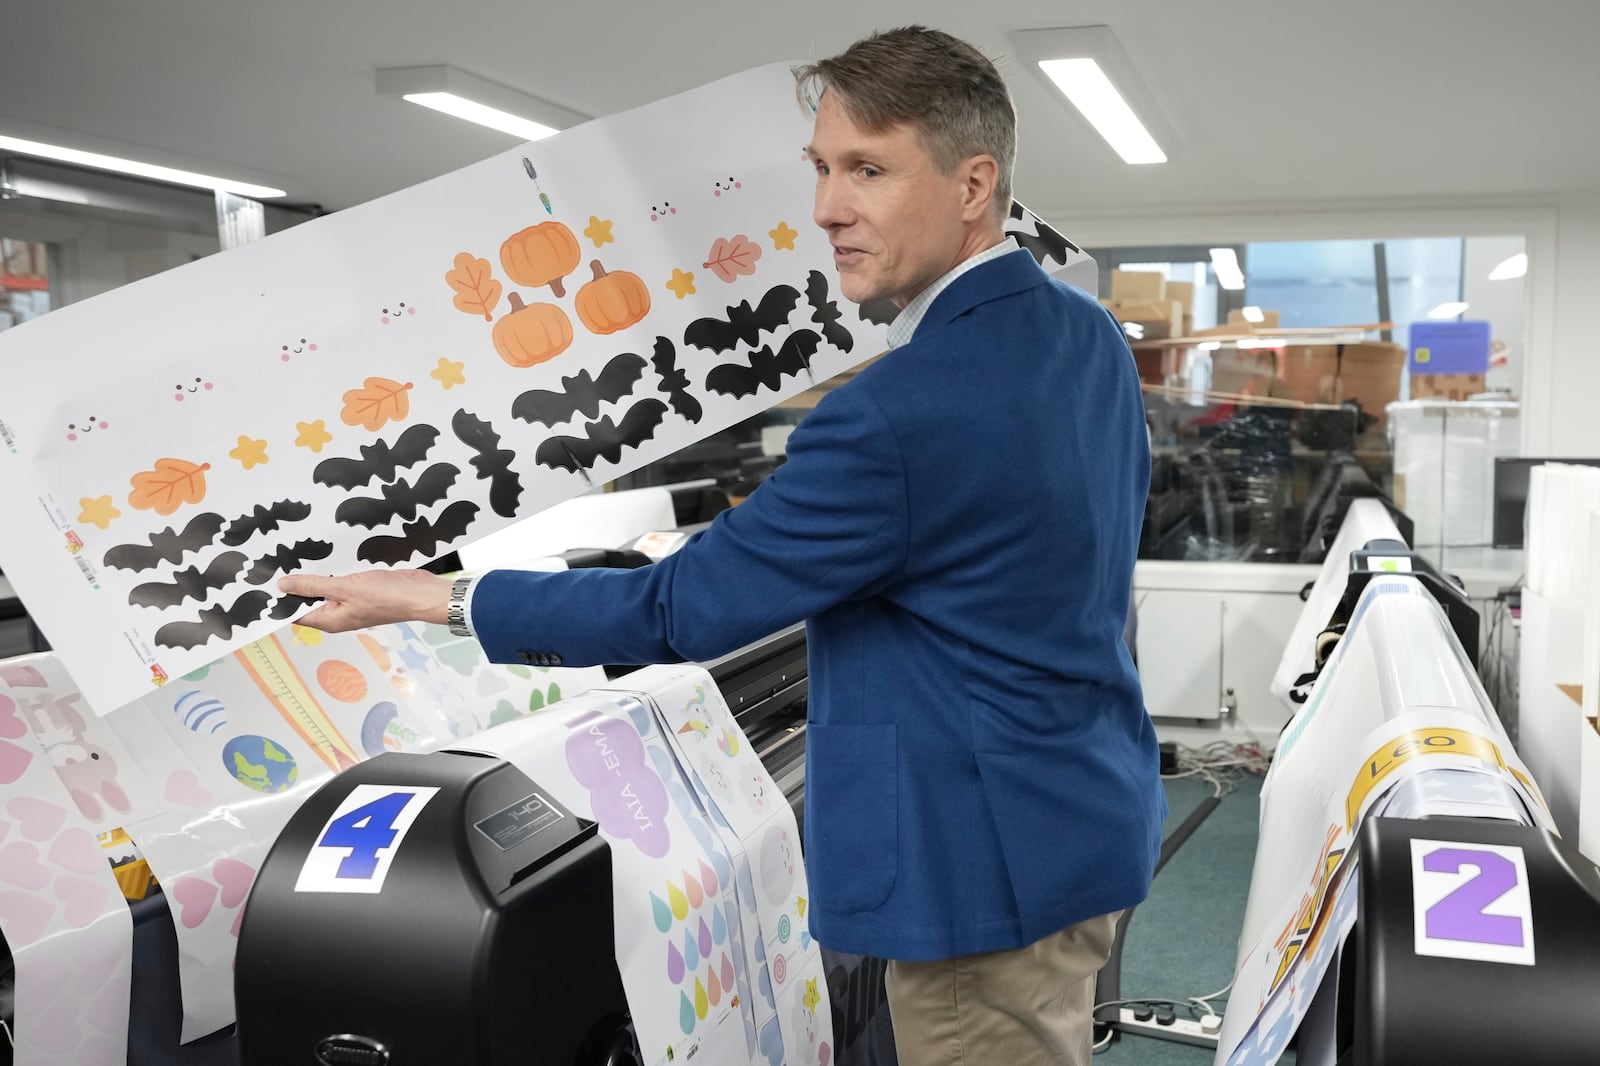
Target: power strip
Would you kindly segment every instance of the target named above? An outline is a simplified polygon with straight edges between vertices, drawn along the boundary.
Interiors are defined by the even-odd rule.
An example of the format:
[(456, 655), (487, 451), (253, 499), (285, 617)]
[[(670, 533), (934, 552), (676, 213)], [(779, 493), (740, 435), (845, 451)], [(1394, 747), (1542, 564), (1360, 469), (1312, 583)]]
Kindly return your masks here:
[(1141, 1021), (1135, 1019), (1133, 1008), (1122, 1006), (1114, 1026), (1122, 1032), (1195, 1045), (1215, 1049), (1218, 1044), (1218, 1035), (1220, 1031), (1220, 1018), (1204, 1026), (1201, 1021), (1186, 1017), (1175, 1018), (1170, 1024), (1159, 1024), (1154, 1017)]

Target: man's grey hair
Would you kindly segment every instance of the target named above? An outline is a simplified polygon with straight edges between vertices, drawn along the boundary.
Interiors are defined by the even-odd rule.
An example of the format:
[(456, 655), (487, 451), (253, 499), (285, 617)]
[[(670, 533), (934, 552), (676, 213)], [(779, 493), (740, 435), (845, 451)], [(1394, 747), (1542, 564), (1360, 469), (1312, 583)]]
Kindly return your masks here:
[(882, 133), (899, 124), (914, 129), (937, 165), (947, 173), (964, 160), (980, 154), (992, 155), (999, 165), (993, 204), (1002, 222), (1010, 212), (1016, 144), (1016, 114), (1008, 89), (993, 63), (973, 46), (948, 34), (918, 25), (879, 32), (859, 41), (839, 55), (795, 69), (800, 97), (814, 103), (830, 91), (854, 123), (871, 133)]

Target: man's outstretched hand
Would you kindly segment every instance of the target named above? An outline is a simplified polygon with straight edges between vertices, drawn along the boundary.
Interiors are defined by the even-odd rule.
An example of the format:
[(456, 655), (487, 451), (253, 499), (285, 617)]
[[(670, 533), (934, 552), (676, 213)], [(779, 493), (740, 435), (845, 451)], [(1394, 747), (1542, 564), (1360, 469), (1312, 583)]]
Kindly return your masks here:
[(403, 621), (446, 623), (451, 582), (424, 570), (372, 570), (341, 577), (328, 577), (304, 574), (282, 577), (278, 583), (280, 590), (291, 595), (324, 600), (322, 605), (296, 620), (297, 624), (329, 632), (341, 632)]

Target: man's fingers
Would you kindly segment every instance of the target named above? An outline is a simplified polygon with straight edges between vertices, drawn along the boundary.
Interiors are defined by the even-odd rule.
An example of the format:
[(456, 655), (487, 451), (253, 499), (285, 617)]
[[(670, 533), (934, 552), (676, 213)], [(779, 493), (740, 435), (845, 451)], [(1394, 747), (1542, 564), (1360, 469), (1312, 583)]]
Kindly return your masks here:
[(306, 574), (286, 575), (278, 580), (278, 586), (281, 591), (288, 594), (313, 599), (324, 599), (332, 597), (337, 586), (338, 579), (319, 575)]

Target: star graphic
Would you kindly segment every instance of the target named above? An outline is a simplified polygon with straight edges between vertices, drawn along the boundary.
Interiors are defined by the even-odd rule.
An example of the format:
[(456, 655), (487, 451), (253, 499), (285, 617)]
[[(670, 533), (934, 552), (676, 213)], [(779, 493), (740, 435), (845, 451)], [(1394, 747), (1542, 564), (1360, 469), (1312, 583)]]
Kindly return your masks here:
[(450, 360), (441, 356), (436, 367), (429, 375), (438, 381), (446, 391), (456, 385), (465, 384), (465, 378), (463, 373), (464, 363)]
[(324, 634), (315, 628), (297, 625), (291, 626), (295, 642), (310, 647), (314, 647), (322, 644)]
[(430, 661), (427, 655), (407, 644), (400, 652), (400, 657), (407, 668), (412, 671), (425, 672), (429, 670)]
[(805, 915), (807, 907), (807, 899), (804, 897), (797, 896), (796, 903), (797, 913), (802, 919)]
[(229, 456), (239, 461), (245, 470), (251, 469), (256, 465), (268, 463), (269, 459), (266, 453), (267, 440), (257, 440), (241, 435), (238, 439), (238, 446), (228, 452)]
[(612, 233), (613, 220), (603, 220), (591, 214), (588, 227), (582, 232), (593, 241), (596, 248), (614, 241)]
[(786, 222), (781, 221), (776, 228), (769, 231), (769, 235), (773, 240), (775, 250), (794, 250), (794, 239), (799, 235), (797, 231), (789, 227)]
[(680, 300), (687, 296), (696, 292), (693, 282), (694, 278), (693, 272), (687, 272), (674, 268), (671, 279), (666, 283), (666, 287), (676, 295)]
[(313, 422), (297, 422), (298, 435), (294, 442), (296, 446), (307, 448), (315, 453), (320, 453), (322, 447), (332, 439), (332, 435), (326, 431), (324, 420), (317, 420)]
[(94, 498), (80, 498), (81, 511), (77, 521), (93, 524), (103, 530), (107, 529), (111, 521), (120, 516), (121, 512), (113, 505), (111, 496), (107, 495)]
[(816, 978), (807, 978), (805, 982), (805, 990), (803, 1001), (805, 1008), (814, 1015), (821, 998)]

